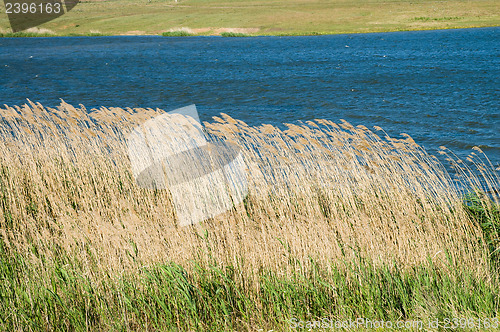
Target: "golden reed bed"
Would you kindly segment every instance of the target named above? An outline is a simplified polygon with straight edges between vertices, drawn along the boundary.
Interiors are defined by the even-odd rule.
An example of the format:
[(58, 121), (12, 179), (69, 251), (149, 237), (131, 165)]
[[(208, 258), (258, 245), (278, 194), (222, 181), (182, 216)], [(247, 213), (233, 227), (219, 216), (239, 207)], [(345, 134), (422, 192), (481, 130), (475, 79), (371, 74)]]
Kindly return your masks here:
[[(59, 253), (74, 255), (90, 276), (97, 273), (92, 267), (98, 265), (103, 272), (118, 272), (167, 260), (182, 264), (193, 259), (212, 260), (251, 272), (266, 268), (285, 274), (308, 269), (311, 258), (320, 263), (367, 258), (378, 264), (394, 264), (404, 267), (411, 267), (429, 260), (444, 266), (448, 262), (475, 270), (480, 276), (487, 269), (486, 250), (481, 244), (481, 233), (464, 209), (461, 195), (453, 181), (437, 158), (428, 154), (407, 135), (400, 139), (378, 136), (367, 127), (321, 120), (287, 126), (286, 131), (270, 125), (252, 127), (225, 114), (204, 125), (208, 134), (233, 142), (241, 148), (248, 169), (249, 193), (244, 203), (213, 219), (188, 227), (177, 226), (168, 190), (139, 189), (132, 176), (125, 138), (135, 126), (163, 112), (163, 110), (106, 108), (91, 111), (64, 103), (55, 109), (30, 102), (26, 105), (0, 108), (0, 235), (5, 243), (35, 262), (42, 256), (49, 260)], [(499, 184), (497, 171), (483, 165), (484, 175), (482, 179), (462, 168), (464, 182), (472, 186), (480, 180), (493, 187)], [(493, 197), (498, 204), (498, 193)]]

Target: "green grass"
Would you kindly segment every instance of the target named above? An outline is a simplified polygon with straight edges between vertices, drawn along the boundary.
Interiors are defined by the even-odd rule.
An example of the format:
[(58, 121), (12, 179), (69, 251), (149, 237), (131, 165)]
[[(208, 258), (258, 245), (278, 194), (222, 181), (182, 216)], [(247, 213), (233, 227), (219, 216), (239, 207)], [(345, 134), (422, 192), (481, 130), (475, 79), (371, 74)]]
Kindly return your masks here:
[[(105, 36), (104, 34), (98, 33), (94, 33), (90, 32), (88, 33), (80, 34), (76, 33), (72, 33), (67, 35), (67, 36), (78, 37), (98, 37)], [(65, 35), (61, 35), (59, 36), (63, 36)]]
[[(85, 34), (92, 30), (98, 30), (105, 35), (130, 34), (142, 34), (159, 35), (166, 31), (184, 28), (192, 29), (194, 35), (219, 35), (218, 29), (252, 29), (238, 32), (254, 35), (309, 35), (316, 31), (325, 34), (415, 30), (498, 26), (500, 21), (500, 12), (497, 0), (478, 0), (474, 1), (456, 0), (441, 1), (427, 0), (414, 1), (400, 0), (364, 0), (354, 1), (340, 0), (324, 1), (290, 0), (286, 1), (276, 0), (184, 0), (179, 2), (158, 0), (146, 1), (121, 0), (111, 1), (91, 1), (80, 2), (71, 12), (45, 24), (40, 27), (52, 30), (56, 35)], [(0, 15), (0, 31), (10, 31), (7, 15)]]
[(182, 37), (189, 36), (193, 35), (186, 31), (167, 31), (169, 32), (164, 32), (163, 31), (162, 36), (169, 37)]
[(3, 37), (51, 37), (55, 35), (53, 34), (47, 33), (25, 32), (21, 31), (19, 32), (14, 32), (16, 33), (11, 32), (1, 33), (0, 31), (0, 38)]
[(419, 21), (426, 21), (424, 22), (431, 21), (449, 21), (460, 20), (464, 18), (462, 17), (435, 17), (435, 18), (423, 16), (421, 17), (416, 17), (412, 20)]
[(464, 196), (464, 205), (466, 209), (470, 214), (473, 220), (479, 224), (483, 232), (484, 239), (489, 250), (492, 262), (496, 265), (500, 267), (500, 206), (496, 205), (490, 200), (477, 193), (472, 192)]
[(222, 35), (220, 36), (225, 37), (249, 37), (250, 35), (248, 34), (232, 32), (224, 32), (220, 34)]
[(246, 330), (248, 326), (266, 329), (289, 330), (293, 319), (307, 321), (327, 319), (336, 320), (355, 320), (360, 317), (381, 321), (422, 320), (426, 325), (429, 320), (452, 318), (482, 319), (498, 317), (500, 286), (497, 273), (493, 280), (480, 280), (468, 271), (450, 268), (447, 272), (428, 263), (409, 271), (400, 269), (396, 266), (376, 266), (369, 261), (345, 262), (340, 265), (332, 265), (328, 271), (319, 267), (311, 260), (312, 269), (307, 273), (298, 272), (286, 277), (277, 271), (261, 271), (258, 275), (259, 290), (247, 289), (241, 281), (241, 274), (246, 278), (252, 277), (233, 266), (219, 266), (216, 261), (206, 266), (197, 261), (186, 267), (171, 262), (137, 269), (134, 273), (112, 276), (102, 276), (98, 283), (79, 271), (78, 262), (59, 251), (57, 264), (37, 267), (27, 263), (27, 259), (7, 250), (2, 242), (0, 249), (0, 329), (12, 331), (18, 329), (58, 331), (65, 330), (141, 330), (145, 331), (198, 330), (214, 331), (229, 330)]
[(0, 38), (5, 37), (15, 38), (26, 37), (46, 37), (63, 36), (84, 37), (95, 37), (104, 36), (103, 34), (99, 33), (92, 32), (80, 34), (76, 33), (72, 33), (65, 35), (58, 35), (50, 33), (25, 32), (21, 31), (22, 32), (18, 32), (12, 33), (13, 32), (4, 33), (0, 33)]

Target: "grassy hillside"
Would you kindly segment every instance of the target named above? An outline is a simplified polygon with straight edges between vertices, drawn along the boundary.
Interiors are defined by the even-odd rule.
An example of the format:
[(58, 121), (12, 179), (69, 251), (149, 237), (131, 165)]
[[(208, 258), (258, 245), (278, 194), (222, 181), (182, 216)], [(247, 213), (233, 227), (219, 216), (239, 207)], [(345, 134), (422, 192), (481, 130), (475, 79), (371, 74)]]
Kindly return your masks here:
[[(124, 34), (159, 34), (167, 31), (183, 29), (191, 34), (209, 35), (233, 32), (255, 35), (279, 35), (345, 33), (472, 27), (497, 26), (500, 21), (500, 3), (495, 0), (477, 0), (473, 1), (455, 0), (444, 1), (426, 0), (407, 1), (397, 0), (285, 0), (180, 0), (176, 2), (169, 0), (104, 0), (88, 0), (82, 2), (67, 14), (40, 27), (56, 34), (65, 35), (103, 34), (107, 35)], [(11, 30), (2, 5), (0, 19), (0, 32), (6, 33)]]

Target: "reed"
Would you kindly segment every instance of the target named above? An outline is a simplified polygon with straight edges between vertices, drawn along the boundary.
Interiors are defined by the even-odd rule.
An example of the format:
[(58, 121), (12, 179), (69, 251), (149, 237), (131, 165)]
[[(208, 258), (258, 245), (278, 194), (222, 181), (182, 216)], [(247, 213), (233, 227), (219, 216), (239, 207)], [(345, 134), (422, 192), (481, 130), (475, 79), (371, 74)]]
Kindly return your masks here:
[(24, 37), (49, 37), (56, 36), (52, 33), (47, 33), (29, 32), (0, 32), (0, 38), (6, 37), (4, 38)]
[(176, 30), (178, 31), (170, 31), (164, 32), (163, 31), (162, 36), (167, 37), (181, 37), (190, 36), (193, 34), (189, 32), (181, 30)]
[(251, 36), (249, 34), (234, 32), (222, 32), (220, 35), (223, 37), (247, 37)]
[[(63, 102), (58, 108), (46, 108), (30, 101), (27, 105), (0, 108), (0, 232), (1, 280), (1, 327), (8, 329), (103, 329), (151, 330), (180, 328), (201, 330), (273, 328), (286, 329), (290, 317), (374, 318), (387, 319), (456, 315), (491, 318), (498, 314), (498, 275), (499, 175), (480, 152), (471, 154), (467, 165), (449, 153), (463, 186), (458, 186), (437, 158), (428, 154), (406, 134), (401, 138), (390, 138), (378, 127), (381, 136), (365, 127), (322, 120), (287, 125), (287, 130), (268, 125), (252, 127), (225, 114), (204, 125), (207, 135), (239, 145), (248, 169), (249, 193), (243, 203), (224, 214), (192, 226), (178, 227), (169, 191), (138, 188), (132, 174), (125, 137), (137, 125), (164, 112), (158, 109), (102, 108), (89, 111)], [(464, 187), (469, 191), (469, 204), (464, 204)]]

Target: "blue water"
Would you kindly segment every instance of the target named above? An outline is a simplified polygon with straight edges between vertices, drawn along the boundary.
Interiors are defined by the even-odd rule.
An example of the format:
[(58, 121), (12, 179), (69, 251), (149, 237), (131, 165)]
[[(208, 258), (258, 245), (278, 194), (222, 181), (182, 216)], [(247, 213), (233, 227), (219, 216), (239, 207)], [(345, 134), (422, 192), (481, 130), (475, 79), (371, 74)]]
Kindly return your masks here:
[(345, 119), (355, 125), (381, 126), (393, 137), (406, 132), (433, 154), (439, 145), (445, 145), (461, 156), (466, 156), (474, 145), (480, 146), (497, 167), (500, 162), (500, 28), (473, 29), (297, 37), (259, 37), (251, 38), (130, 36), (124, 37), (0, 38), (0, 104), (17, 105), (25, 103), (27, 98), (47, 106), (57, 106), (61, 98), (74, 105), (83, 104), (88, 108), (104, 106), (161, 108), (167, 110), (196, 103), (203, 121), (222, 112), (251, 124), (290, 122), (323, 118), (335, 121)]

